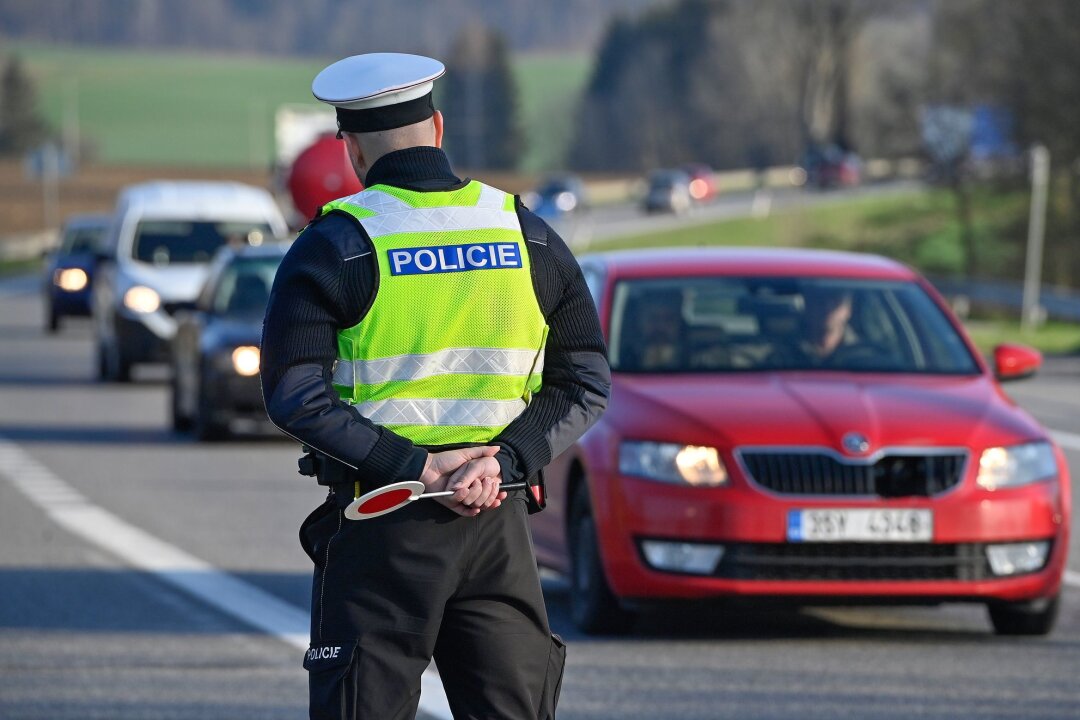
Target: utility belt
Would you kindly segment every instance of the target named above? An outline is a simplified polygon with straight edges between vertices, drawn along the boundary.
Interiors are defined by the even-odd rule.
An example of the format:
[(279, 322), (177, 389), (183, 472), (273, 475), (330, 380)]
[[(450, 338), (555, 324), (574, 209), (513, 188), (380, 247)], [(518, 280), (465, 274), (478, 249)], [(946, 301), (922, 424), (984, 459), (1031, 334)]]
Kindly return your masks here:
[[(305, 445), (302, 450), (305, 454), (298, 459), (298, 472), (302, 475), (316, 478), (318, 484), (329, 487), (330, 497), (338, 507), (343, 508), (349, 505), (353, 499), (378, 488), (382, 485), (363, 478), (359, 472), (345, 464), (313, 449)], [(537, 475), (529, 479), (526, 495), (529, 513), (533, 514), (546, 508), (546, 494), (544, 484), (543, 469)]]

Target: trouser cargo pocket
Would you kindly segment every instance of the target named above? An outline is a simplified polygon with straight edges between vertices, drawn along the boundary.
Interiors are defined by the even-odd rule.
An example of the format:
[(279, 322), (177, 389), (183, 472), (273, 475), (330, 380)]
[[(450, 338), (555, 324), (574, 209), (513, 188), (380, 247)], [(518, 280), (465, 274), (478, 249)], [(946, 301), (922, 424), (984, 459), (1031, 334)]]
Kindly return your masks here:
[(357, 681), (355, 669), (356, 640), (344, 642), (329, 641), (311, 645), (305, 655), (303, 665), (309, 674), (310, 720), (352, 720), (356, 710)]
[(547, 671), (543, 688), (538, 716), (538, 720), (553, 720), (561, 688), (566, 657), (566, 645), (557, 634), (552, 634), (547, 667)]

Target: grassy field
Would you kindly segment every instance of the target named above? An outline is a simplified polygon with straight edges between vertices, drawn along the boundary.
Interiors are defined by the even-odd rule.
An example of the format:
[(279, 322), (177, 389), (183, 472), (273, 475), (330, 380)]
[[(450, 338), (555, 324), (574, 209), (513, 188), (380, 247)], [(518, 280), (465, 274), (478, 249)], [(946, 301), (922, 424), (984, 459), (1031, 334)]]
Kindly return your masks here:
[[(319, 105), (310, 96), (310, 81), (325, 64), (324, 60), (151, 52), (20, 44), (0, 48), (5, 55), (16, 51), (37, 83), (41, 110), (52, 127), (61, 128), (67, 115), (77, 114), (81, 136), (94, 146), (99, 161), (104, 163), (234, 167), (268, 167), (273, 155), (273, 111), (284, 103)], [(522, 168), (536, 172), (554, 167), (561, 161), (570, 130), (570, 114), (588, 71), (590, 58), (582, 55), (526, 55), (514, 59), (514, 72), (519, 84), (521, 120), (527, 136), (532, 139)]]

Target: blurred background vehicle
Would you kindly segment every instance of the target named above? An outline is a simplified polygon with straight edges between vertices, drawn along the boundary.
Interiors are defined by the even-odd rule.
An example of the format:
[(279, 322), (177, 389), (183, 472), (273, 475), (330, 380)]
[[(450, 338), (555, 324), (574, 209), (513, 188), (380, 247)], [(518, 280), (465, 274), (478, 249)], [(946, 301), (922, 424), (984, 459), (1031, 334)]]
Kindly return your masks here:
[(249, 431), (272, 428), (265, 413), (259, 378), (262, 321), (276, 271), (289, 246), (283, 243), (235, 248), (223, 247), (212, 262), (207, 281), (193, 308), (177, 313), (177, 333), (172, 345), (170, 401), (172, 428), (178, 431), (192, 430), (197, 440), (225, 439), (238, 424)]
[(299, 154), (289, 167), (286, 182), (287, 189), (299, 216), (295, 225), (302, 225), (315, 216), (319, 208), (327, 202), (359, 192), (363, 187), (356, 175), (348, 158), (343, 141), (337, 139), (333, 133), (327, 133), (319, 136)]
[(178, 181), (146, 183), (130, 187), (121, 192), (106, 241), (106, 253), (94, 289), (93, 309), (99, 378), (123, 383), (129, 380), (134, 363), (168, 361), (169, 345), (176, 331), (175, 312), (191, 306), (205, 282), (211, 257), (222, 246), (262, 245), (286, 236), (286, 222), (268, 191), (238, 183)]
[(551, 218), (577, 212), (581, 212), (588, 209), (588, 200), (584, 183), (579, 176), (571, 174), (560, 174), (547, 177), (535, 190), (525, 193), (522, 197), (522, 201), (528, 208), (541, 217)]
[(654, 170), (647, 176), (646, 187), (642, 201), (642, 206), (646, 213), (663, 212), (679, 214), (689, 211), (694, 201), (691, 192), (691, 177), (683, 170)]
[(904, 265), (877, 256), (808, 250), (666, 249), (583, 256), (581, 263), (600, 310), (613, 372), (612, 397), (601, 423), (548, 467), (548, 496), (566, 499), (532, 519), (538, 559), (569, 575), (571, 617), (587, 633), (626, 629), (634, 602), (743, 596), (900, 603), (966, 601), (985, 604), (999, 634), (1046, 634), (1055, 623), (1069, 539), (1070, 483), (1064, 456), (1045, 429), (1003, 395), (998, 382), (1031, 376), (1042, 362), (1039, 352), (1014, 344), (997, 347), (992, 365), (983, 361), (948, 308), (925, 279)]
[(91, 295), (95, 270), (102, 248), (103, 238), (111, 218), (105, 214), (73, 215), (65, 224), (61, 232), (59, 246), (46, 256), (43, 287), (46, 331), (55, 332), (60, 328), (61, 319), (66, 316), (89, 316), (91, 312)]
[(717, 198), (720, 192), (720, 184), (713, 169), (704, 163), (694, 163), (686, 165), (681, 169), (690, 177), (689, 190), (691, 198), (698, 204), (708, 204)]
[(827, 189), (858, 186), (862, 181), (862, 162), (860, 157), (852, 151), (843, 149), (837, 145), (811, 145), (804, 152), (791, 174), (792, 185), (803, 185), (818, 189)]

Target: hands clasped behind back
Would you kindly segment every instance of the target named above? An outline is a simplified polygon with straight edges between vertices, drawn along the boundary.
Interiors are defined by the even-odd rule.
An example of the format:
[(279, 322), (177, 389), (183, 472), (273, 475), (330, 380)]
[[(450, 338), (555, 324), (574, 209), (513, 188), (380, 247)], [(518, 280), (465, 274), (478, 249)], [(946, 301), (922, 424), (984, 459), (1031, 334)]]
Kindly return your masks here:
[(508, 494), (500, 490), (501, 480), (501, 467), (495, 457), (499, 450), (498, 446), (481, 446), (430, 453), (420, 478), (429, 492), (456, 490), (455, 495), (435, 499), (460, 515), (468, 517), (478, 515), (481, 511), (498, 507)]

